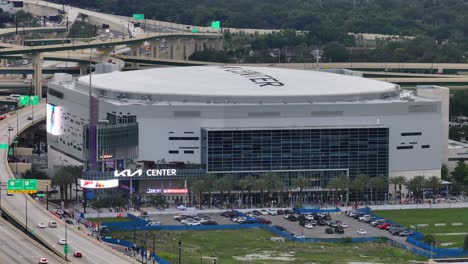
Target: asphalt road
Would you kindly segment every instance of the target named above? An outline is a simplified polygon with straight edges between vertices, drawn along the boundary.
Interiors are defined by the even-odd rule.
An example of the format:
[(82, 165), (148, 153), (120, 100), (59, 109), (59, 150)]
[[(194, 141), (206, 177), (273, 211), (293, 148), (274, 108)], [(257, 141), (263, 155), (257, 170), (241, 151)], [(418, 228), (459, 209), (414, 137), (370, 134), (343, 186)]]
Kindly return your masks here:
[(0, 219), (0, 263), (14, 263), (23, 264), (37, 263), (40, 258), (47, 258), (51, 264), (65, 263), (64, 261), (54, 254), (37, 243), (33, 242), (31, 238), (27, 237), (24, 233), (20, 232), (15, 228), (9, 224), (4, 219)]
[[(85, 236), (83, 232), (79, 231), (75, 227), (68, 226), (67, 231), (67, 238), (70, 249), (69, 258), (75, 263), (113, 264), (126, 263), (134, 263), (135, 261), (107, 247), (101, 246), (99, 242), (94, 239)], [(41, 206), (31, 199), (27, 200), (27, 215), (28, 229), (45, 242), (62, 254), (63, 254), (63, 246), (58, 244), (59, 239), (65, 238), (65, 227), (64, 223), (51, 214), (46, 212)], [(8, 196), (3, 191), (1, 195), (2, 206), (10, 215), (12, 214), (21, 224), (25, 225), (26, 221), (26, 195), (20, 194)], [(12, 177), (11, 172), (7, 167), (6, 158), (7, 150), (0, 150), (0, 179), (5, 182), (8, 178)], [(27, 107), (19, 111), (19, 129), (25, 128), (27, 124), (32, 122), (26, 119), (31, 113), (30, 107)], [(46, 112), (45, 104), (43, 101), (40, 105), (35, 107), (34, 112), (35, 121), (46, 116)], [(0, 136), (0, 142), (5, 143), (8, 141), (8, 122), (0, 121), (0, 131), (4, 131)], [(37, 223), (42, 222), (47, 223), (53, 220), (58, 222), (58, 228), (37, 228)], [(82, 251), (84, 257), (80, 259), (74, 258), (72, 255), (75, 250)], [(14, 130), (10, 132), (12, 136), (11, 141), (16, 133), (16, 122), (13, 122), (12, 126)], [(15, 120), (15, 114), (7, 119), (10, 122)], [(27, 249), (21, 246), (22, 250), (27, 250)]]

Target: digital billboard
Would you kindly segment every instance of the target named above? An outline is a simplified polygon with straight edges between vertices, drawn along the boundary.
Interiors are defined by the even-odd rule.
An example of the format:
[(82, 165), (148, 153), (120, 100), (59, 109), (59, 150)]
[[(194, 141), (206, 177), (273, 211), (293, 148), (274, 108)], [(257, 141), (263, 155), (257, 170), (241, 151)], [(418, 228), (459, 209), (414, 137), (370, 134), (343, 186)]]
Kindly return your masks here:
[(61, 135), (62, 117), (62, 108), (58, 106), (50, 104), (47, 104), (47, 121), (46, 119), (47, 133), (54, 135)]
[(80, 185), (82, 188), (97, 189), (113, 188), (118, 186), (119, 182), (117, 179), (109, 180), (86, 180), (80, 179)]

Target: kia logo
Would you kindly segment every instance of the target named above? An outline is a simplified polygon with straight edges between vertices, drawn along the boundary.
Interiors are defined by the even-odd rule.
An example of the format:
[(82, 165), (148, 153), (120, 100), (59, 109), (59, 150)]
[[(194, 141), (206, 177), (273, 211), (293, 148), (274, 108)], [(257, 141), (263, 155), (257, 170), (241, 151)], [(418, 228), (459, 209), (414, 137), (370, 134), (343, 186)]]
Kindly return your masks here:
[(143, 173), (142, 169), (139, 169), (133, 172), (132, 173), (130, 169), (125, 169), (127, 170), (120, 171), (120, 172), (117, 170), (114, 171), (114, 177), (132, 177), (136, 175), (137, 176), (142, 176), (143, 174)]

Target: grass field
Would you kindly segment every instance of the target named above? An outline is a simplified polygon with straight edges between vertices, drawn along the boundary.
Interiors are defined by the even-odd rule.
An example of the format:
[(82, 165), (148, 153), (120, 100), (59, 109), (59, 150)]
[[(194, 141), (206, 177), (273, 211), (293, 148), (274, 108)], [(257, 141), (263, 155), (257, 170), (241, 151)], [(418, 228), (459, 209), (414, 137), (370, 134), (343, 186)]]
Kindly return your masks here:
[[(182, 263), (200, 263), (200, 257), (204, 263), (210, 263), (213, 256), (218, 259), (217, 263), (227, 264), (242, 263), (338, 263), (359, 262), (382, 263), (408, 263), (412, 261), (423, 261), (424, 258), (413, 254), (407, 251), (382, 243), (360, 243), (356, 244), (332, 243), (302, 243), (290, 241), (283, 243), (271, 242), (270, 239), (274, 234), (262, 229), (246, 229), (242, 230), (204, 231), (168, 231), (136, 232), (137, 244), (141, 245), (142, 241), (146, 241), (151, 248), (153, 233), (155, 237), (157, 254), (173, 263), (177, 263), (178, 253), (178, 241), (182, 241)], [(117, 232), (112, 234), (116, 237), (132, 241), (134, 232)]]
[[(426, 235), (431, 234), (435, 236), (438, 247), (442, 243), (448, 243), (452, 242), (456, 244), (452, 245), (446, 246), (444, 247), (462, 247), (463, 245), (464, 235), (436, 235), (436, 234), (459, 233), (468, 233), (468, 209), (462, 208), (458, 208), (454, 209), (425, 209), (403, 210), (391, 210), (373, 211), (373, 213), (380, 216), (408, 227), (411, 225), (424, 224), (428, 224), (428, 227), (418, 227), (416, 230)], [(435, 226), (436, 223), (445, 223), (447, 226)], [(462, 226), (452, 226), (451, 223), (462, 223)]]
[(91, 222), (97, 223), (99, 220), (101, 223), (110, 222), (130, 222), (131, 220), (129, 218), (125, 217), (118, 217), (120, 218), (114, 217), (116, 218), (108, 217), (101, 217), (100, 220), (97, 218), (88, 218), (85, 220), (89, 220)]

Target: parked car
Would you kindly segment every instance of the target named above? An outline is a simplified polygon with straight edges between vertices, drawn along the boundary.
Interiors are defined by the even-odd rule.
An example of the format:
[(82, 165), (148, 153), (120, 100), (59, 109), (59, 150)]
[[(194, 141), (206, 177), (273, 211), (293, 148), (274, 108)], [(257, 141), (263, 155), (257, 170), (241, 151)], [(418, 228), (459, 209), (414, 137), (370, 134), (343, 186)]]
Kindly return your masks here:
[(277, 215), (283, 215), (284, 213), (284, 211), (280, 209), (278, 210), (277, 211)]
[(268, 209), (268, 214), (271, 215), (278, 215), (278, 211), (274, 209)]
[(260, 212), (262, 215), (267, 215), (270, 213), (265, 209), (261, 209)]
[(312, 223), (308, 222), (309, 223), (305, 223), (304, 227), (308, 229), (313, 229), (314, 227), (314, 225)]
[(372, 221), (376, 220), (376, 217), (371, 216), (371, 217), (363, 221), (363, 222), (368, 223), (372, 222)]
[(406, 229), (400, 232), (399, 233), (398, 235), (402, 237), (410, 236), (414, 234), (412, 230)]
[(339, 234), (343, 234), (344, 232), (344, 231), (343, 227), (339, 226), (338, 226), (334, 228), (334, 232)]
[(379, 225), (378, 226), (379, 229), (385, 229), (385, 230), (393, 226), (391, 225), (393, 224), (386, 222), (383, 223)]
[(370, 218), (372, 216), (368, 215), (364, 215), (358, 218), (359, 221), (364, 221)]
[(218, 225), (218, 223), (213, 220), (209, 220), (205, 222), (200, 223), (203, 225)]
[(297, 217), (293, 215), (289, 215), (287, 219), (288, 220), (293, 222), (297, 221)]
[(284, 210), (284, 214), (294, 214), (294, 211), (289, 209), (285, 209), (287, 210)]
[(320, 221), (317, 221), (317, 225), (320, 226), (325, 226), (326, 224), (326, 222), (322, 220), (318, 220)]
[(269, 225), (273, 223), (269, 220), (262, 218), (257, 218), (257, 222), (261, 224), (265, 224)]
[(158, 220), (157, 222), (152, 221), (150, 222), (149, 222), (145, 225), (149, 227), (150, 226), (161, 226), (161, 224)]
[(358, 229), (357, 232), (357, 234), (362, 235), (366, 235), (367, 234), (366, 230), (362, 229)]
[(373, 226), (377, 226), (385, 222), (387, 220), (383, 219), (378, 219), (376, 220), (371, 222), (370, 224)]
[(349, 226), (345, 223), (341, 223), (340, 226), (344, 228), (348, 228)]
[(251, 212), (256, 216), (259, 216), (263, 215), (262, 212), (258, 211), (259, 210), (255, 210)]
[(325, 220), (332, 220), (332, 219), (330, 214), (327, 214), (321, 217)]
[(403, 227), (399, 227), (393, 226), (387, 229), (388, 230), (390, 234), (394, 235), (398, 235), (401, 231), (403, 231), (407, 229)]
[(332, 228), (326, 228), (325, 231), (325, 233), (329, 234), (333, 234), (334, 232)]

